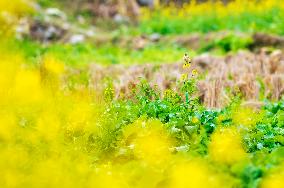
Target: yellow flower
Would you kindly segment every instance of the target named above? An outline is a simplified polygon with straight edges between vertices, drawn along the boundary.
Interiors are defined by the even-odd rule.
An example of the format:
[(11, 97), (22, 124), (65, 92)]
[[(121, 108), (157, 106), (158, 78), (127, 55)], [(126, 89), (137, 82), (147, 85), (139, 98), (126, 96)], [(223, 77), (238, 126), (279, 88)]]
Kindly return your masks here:
[(194, 76), (198, 75), (198, 71), (195, 69), (192, 70), (192, 75)]
[(156, 164), (165, 163), (169, 158), (171, 153), (170, 149), (172, 146), (172, 140), (167, 134), (163, 124), (157, 120), (151, 120), (145, 121), (141, 120), (137, 120), (136, 122), (128, 126), (124, 131), (124, 135), (127, 146), (133, 150), (135, 156), (151, 164)]
[(222, 120), (223, 121), (227, 118), (223, 115), (221, 114), (216, 118), (217, 124), (222, 124)]
[(54, 74), (58, 75), (63, 73), (64, 71), (64, 64), (58, 60), (53, 57), (49, 55), (50, 56), (45, 56), (45, 58), (43, 60), (43, 67), (48, 71), (46, 72)]
[(191, 60), (187, 53), (185, 53), (183, 59), (185, 63), (183, 65), (183, 69), (190, 68), (191, 64)]
[(284, 183), (284, 162), (282, 165), (275, 169), (271, 171), (268, 175), (264, 177), (260, 187), (263, 188), (275, 188), (282, 187)]
[(191, 62), (191, 60), (187, 53), (185, 53), (183, 59), (185, 62), (185, 63), (190, 64)]
[[(169, 187), (172, 188), (181, 188), (190, 187), (195, 188), (216, 187), (220, 188), (227, 187), (234, 187), (232, 179), (228, 176), (223, 174), (218, 173), (211, 169), (209, 165), (204, 161), (200, 159), (192, 159), (188, 161), (178, 161), (170, 172), (170, 176)], [(228, 184), (224, 184), (225, 180)]]
[(23, 70), (18, 71), (16, 75), (15, 74), (15, 79), (14, 83), (13, 92), (14, 99), (18, 102), (28, 103), (31, 102), (40, 102), (43, 98), (44, 100), (43, 94), (44, 94), (41, 86), (41, 82), (40, 75), (38, 71), (27, 70), (23, 69)]
[(259, 114), (252, 109), (251, 108), (247, 108), (241, 107), (243, 108), (236, 109), (236, 110), (232, 115), (232, 120), (235, 125), (241, 125), (249, 128), (255, 126), (257, 122), (261, 117), (261, 114)]
[(187, 80), (188, 79), (188, 75), (186, 74), (182, 74), (180, 80), (183, 81)]
[(49, 141), (56, 141), (56, 139), (59, 133), (60, 129), (60, 121), (55, 112), (53, 111), (46, 110), (43, 114), (40, 115), (37, 121), (37, 128), (36, 126), (37, 132), (44, 140)]
[(13, 0), (12, 2), (8, 0), (0, 0), (0, 13), (3, 12), (7, 12), (14, 15), (19, 15), (28, 12), (32, 10), (31, 6), (29, 4), (32, 2), (29, 0)]
[(196, 117), (193, 117), (192, 119), (192, 123), (197, 124), (199, 121), (200, 120)]
[(183, 65), (183, 69), (186, 69), (191, 67), (191, 64), (189, 63), (184, 63)]
[(16, 123), (16, 118), (12, 115), (14, 114), (0, 113), (0, 140), (2, 140), (9, 141), (13, 139), (14, 133), (17, 128)]
[(233, 163), (241, 161), (245, 159), (247, 155), (242, 145), (242, 140), (241, 136), (239, 132), (236, 128), (232, 127), (229, 128), (225, 128), (219, 129), (214, 132), (211, 137), (211, 142), (209, 145), (209, 154), (212, 159), (217, 162), (228, 164), (233, 164)]

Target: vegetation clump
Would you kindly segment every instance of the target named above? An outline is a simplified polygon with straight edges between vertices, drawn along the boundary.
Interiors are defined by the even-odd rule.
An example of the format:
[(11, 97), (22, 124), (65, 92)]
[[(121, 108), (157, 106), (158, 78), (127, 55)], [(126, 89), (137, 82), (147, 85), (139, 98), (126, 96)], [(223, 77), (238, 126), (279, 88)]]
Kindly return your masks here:
[[(189, 187), (254, 188), (259, 187), (270, 188), (283, 186), (284, 152), (284, 97), (281, 92), (281, 53), (275, 53), (269, 57), (274, 60), (260, 59), (261, 68), (254, 63), (240, 70), (253, 71), (253, 67), (272, 80), (276, 89), (266, 92), (266, 84), (259, 78), (259, 93), (251, 94), (257, 90), (254, 84), (232, 84), (239, 75), (232, 71), (229, 77), (224, 77), (226, 62), (206, 62), (193, 60), (188, 54), (184, 55), (182, 63), (178, 63), (176, 69), (182, 70), (177, 79), (171, 79), (162, 90), (157, 84), (141, 78), (139, 83), (133, 82), (118, 93), (116, 89), (116, 80), (112, 80), (111, 73), (106, 78), (92, 72), (92, 65), (81, 65), (91, 56), (95, 56), (103, 52), (115, 63), (120, 50), (129, 55), (128, 52), (118, 47), (114, 51), (111, 47), (94, 51), (88, 44), (69, 45), (55, 44), (45, 45), (27, 40), (17, 41), (10, 35), (15, 22), (8, 22), (1, 17), (3, 12), (10, 14), (16, 20), (31, 9), (21, 5), (24, 1), (18, 0), (11, 4), (5, 0), (0, 2), (0, 36), (3, 40), (0, 45), (0, 168), (1, 172), (0, 181), (2, 187), (118, 187), (160, 187), (177, 188)], [(245, 9), (230, 11), (223, 9), (223, 5), (213, 4), (219, 15), (209, 10), (210, 17), (203, 17), (195, 20), (198, 28), (180, 26), (180, 19), (189, 18), (190, 22), (197, 17), (197, 12), (207, 12), (206, 4), (193, 4), (184, 6), (180, 14), (185, 14), (188, 9), (192, 9), (191, 17), (170, 15), (169, 9), (157, 10), (162, 16), (160, 22), (144, 17), (138, 29), (146, 33), (157, 32), (167, 34), (189, 32), (207, 28), (204, 32), (232, 27), (227, 19), (247, 18)], [(282, 25), (277, 21), (273, 27), (269, 24), (274, 15), (280, 15), (282, 7), (275, 7), (277, 0), (270, 0), (260, 6), (247, 2), (247, 8), (254, 16), (262, 18), (268, 15), (259, 14), (265, 9), (269, 9), (269, 15), (263, 24), (268, 24), (266, 29), (257, 24), (257, 29), (279, 32)], [(226, 91), (227, 102), (222, 106), (205, 106), (209, 95), (217, 95)], [(200, 85), (210, 70), (204, 71), (211, 66), (215, 73), (209, 79), (213, 79), (214, 87), (208, 87), (206, 95), (202, 95)], [(153, 52), (159, 48), (149, 46), (139, 51), (134, 51), (135, 55), (148, 54), (151, 60), (157, 58)], [(239, 49), (238, 44), (226, 40), (217, 42), (226, 51)], [(167, 57), (167, 50), (160, 52), (162, 60), (180, 55), (185, 49), (178, 48)], [(255, 97), (263, 103), (256, 107), (246, 106), (246, 96)], [(227, 5), (232, 8), (241, 5), (242, 1), (236, 1)], [(226, 78), (228, 85), (220, 87), (218, 80)], [(215, 22), (217, 28), (207, 26), (209, 22)], [(247, 28), (249, 22), (244, 22), (240, 29)], [(166, 19), (169, 24), (177, 24), (167, 27), (163, 25)], [(223, 25), (219, 18), (223, 18), (228, 25)], [(248, 83), (253, 83), (254, 77), (249, 77)], [(265, 55), (259, 57), (267, 57), (271, 53), (267, 50)], [(146, 77), (150, 78), (150, 73), (144, 70)], [(140, 74), (135, 68), (134, 73), (136, 77)], [(277, 91), (273, 99), (271, 91)], [(166, 75), (157, 74), (159, 78)], [(242, 64), (238, 61), (237, 68)], [(97, 72), (104, 72), (98, 68)]]

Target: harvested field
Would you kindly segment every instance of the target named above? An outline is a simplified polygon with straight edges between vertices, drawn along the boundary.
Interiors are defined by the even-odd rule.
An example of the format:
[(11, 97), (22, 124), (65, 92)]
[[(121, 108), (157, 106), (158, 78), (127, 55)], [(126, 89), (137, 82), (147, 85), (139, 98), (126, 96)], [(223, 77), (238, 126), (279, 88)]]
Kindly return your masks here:
[[(284, 53), (279, 50), (271, 52), (266, 49), (263, 49), (257, 54), (245, 51), (234, 54), (227, 55), (223, 57), (217, 57), (206, 54), (193, 58), (191, 69), (197, 69), (200, 74), (205, 76), (205, 78), (200, 79), (198, 83), (199, 93), (201, 101), (208, 107), (221, 107), (227, 104), (230, 99), (230, 95), (239, 91), (246, 100), (256, 104), (262, 98), (267, 98), (273, 100), (279, 100), (284, 93)], [(131, 94), (131, 87), (138, 84), (144, 78), (151, 83), (152, 86), (157, 85), (162, 92), (168, 89), (174, 89), (177, 81), (179, 80), (182, 74), (186, 73), (190, 74), (191, 70), (186, 70), (182, 69), (183, 61), (171, 64), (153, 65), (149, 64), (129, 66), (119, 65), (115, 65), (107, 67), (94, 64), (90, 65), (90, 72), (92, 83), (96, 89), (100, 89), (101, 82), (107, 77), (112, 78), (114, 82), (117, 98), (120, 93)]]

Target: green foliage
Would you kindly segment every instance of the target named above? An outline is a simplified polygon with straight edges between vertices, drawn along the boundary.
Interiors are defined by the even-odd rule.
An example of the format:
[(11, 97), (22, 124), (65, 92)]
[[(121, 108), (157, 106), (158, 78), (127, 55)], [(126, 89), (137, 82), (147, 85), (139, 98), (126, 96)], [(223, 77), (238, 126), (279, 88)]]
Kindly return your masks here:
[[(106, 113), (107, 117), (116, 124), (115, 132), (110, 133), (116, 138), (110, 142), (115, 146), (120, 137), (121, 131), (126, 126), (141, 117), (149, 119), (158, 119), (164, 123), (170, 135), (176, 139), (176, 152), (187, 152), (195, 155), (204, 156), (208, 156), (208, 144), (210, 143), (211, 135), (216, 128), (238, 126), (233, 124), (232, 113), (240, 108), (241, 101), (238, 96), (232, 98), (232, 102), (227, 107), (220, 109), (207, 109), (199, 103), (197, 98), (194, 97), (196, 91), (194, 78), (189, 80), (182, 82), (176, 91), (170, 90), (165, 91), (163, 94), (155, 87), (150, 86), (146, 81), (142, 81), (133, 91), (133, 96), (129, 99), (123, 99), (113, 100)], [(284, 142), (283, 120), (284, 98), (277, 102), (267, 102), (259, 112), (256, 112), (260, 118), (257, 122), (255, 126), (245, 128), (240, 125), (239, 128), (241, 131), (244, 147), (250, 155), (250, 159), (245, 162), (232, 167), (229, 173), (233, 173), (239, 178), (242, 183), (243, 187), (252, 188), (258, 187), (264, 173), (269, 169), (268, 166), (274, 166), (280, 163), (283, 156), (280, 157)], [(116, 151), (116, 146), (112, 148)], [(107, 144), (108, 148), (111, 145)]]
[[(205, 33), (217, 31), (227, 30), (239, 32), (253, 32), (258, 31), (270, 33), (283, 34), (283, 28), (284, 26), (282, 21), (284, 16), (281, 9), (275, 6), (275, 7), (264, 11), (260, 13), (252, 12), (245, 11), (238, 14), (229, 15), (225, 17), (218, 17), (214, 11), (206, 14), (190, 15), (190, 10), (188, 9), (189, 15), (183, 16), (174, 16), (178, 14), (178, 10), (172, 10), (173, 16), (162, 16), (161, 17), (162, 13), (158, 11), (152, 12), (150, 17), (143, 19), (139, 28), (141, 33), (159, 33), (164, 35), (171, 34), (181, 34), (198, 32)], [(176, 11), (175, 15), (174, 13)]]
[(230, 34), (222, 38), (218, 38), (214, 40), (211, 42), (204, 44), (199, 51), (200, 53), (214, 50), (215, 51), (220, 51), (222, 54), (230, 52), (235, 52), (241, 49), (248, 49), (249, 47), (253, 42), (252, 38), (248, 37), (243, 37)]
[(96, 63), (109, 65), (114, 64), (126, 64), (130, 65), (133, 64), (174, 62), (180, 59), (180, 57), (187, 49), (177, 46), (157, 44), (155, 45), (149, 44), (143, 49), (137, 50), (130, 47), (122, 47), (117, 44), (108, 43), (99, 45), (94, 45), (90, 43), (78, 44), (74, 45), (68, 44), (55, 44), (43, 45), (39, 43), (29, 40), (19, 41), (14, 40), (9, 42), (12, 49), (24, 52), (23, 53), (31, 63), (36, 63), (38, 59), (47, 54), (56, 58), (68, 65), (75, 66), (84, 66), (90, 63)]
[(263, 113), (265, 114), (263, 118), (254, 128), (250, 130), (249, 134), (245, 137), (245, 141), (249, 151), (251, 152), (259, 150), (262, 150), (270, 152), (279, 147), (283, 146), (284, 144), (283, 135), (284, 137), (283, 121), (284, 113), (283, 115), (284, 103), (283, 97), (279, 102), (268, 102), (268, 100), (266, 104), (263, 108)]

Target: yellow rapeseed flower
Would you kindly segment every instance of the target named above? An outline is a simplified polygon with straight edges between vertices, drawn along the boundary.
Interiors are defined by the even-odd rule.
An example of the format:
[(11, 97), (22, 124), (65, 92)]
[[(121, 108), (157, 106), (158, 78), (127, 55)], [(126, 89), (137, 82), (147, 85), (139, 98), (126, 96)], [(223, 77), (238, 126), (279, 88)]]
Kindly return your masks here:
[(183, 75), (182, 73), (180, 80), (182, 81), (186, 81), (188, 78), (188, 74), (184, 73)]
[[(209, 187), (216, 188), (233, 187), (232, 184), (231, 178), (225, 175), (216, 173), (216, 172), (211, 169), (210, 168), (209, 164), (208, 164), (204, 161), (200, 159), (193, 159), (186, 161), (181, 160), (179, 159), (176, 163), (171, 170), (169, 178), (169, 187), (172, 188), (183, 188), (187, 187), (194, 188), (204, 188)], [(228, 183), (222, 183), (226, 181)]]
[(209, 145), (209, 154), (212, 160), (220, 163), (229, 164), (229, 165), (246, 159), (247, 155), (242, 145), (242, 140), (241, 136), (239, 132), (236, 128), (232, 127), (228, 127), (230, 128), (222, 128), (215, 130), (211, 137), (211, 141)]
[(183, 69), (190, 68), (191, 64), (191, 59), (187, 53), (185, 53), (183, 59), (184, 60)]
[(255, 126), (257, 122), (261, 118), (261, 114), (258, 113), (253, 110), (253, 109), (245, 107), (241, 107), (237, 109), (232, 113), (232, 120), (235, 125), (240, 125), (244, 126), (248, 128)]
[(284, 163), (277, 168), (268, 172), (270, 173), (266, 175), (263, 179), (260, 186), (262, 188), (278, 188), (283, 186), (284, 184)]
[(44, 95), (41, 85), (41, 80), (40, 76), (39, 71), (22, 69), (23, 70), (18, 71), (15, 77), (15, 81), (13, 89), (13, 94), (14, 98), (17, 102), (24, 103), (39, 102), (43, 99)]
[(59, 132), (61, 127), (60, 122), (60, 120), (55, 111), (51, 111), (47, 110), (41, 114), (38, 119), (36, 128), (40, 136), (47, 141), (56, 141), (56, 139), (58, 139)]
[(198, 71), (195, 69), (193, 69), (192, 72), (192, 76), (194, 76), (198, 75)]
[(151, 120), (147, 121), (139, 120), (134, 123), (128, 126), (124, 131), (124, 137), (127, 143), (128, 147), (132, 148), (135, 155), (139, 158), (151, 164), (163, 163), (167, 161), (171, 154), (170, 149), (173, 145), (171, 138), (167, 134), (162, 123), (157, 120)]
[(9, 113), (5, 112), (1, 112), (3, 113), (0, 113), (0, 140), (3, 140), (8, 141), (13, 140), (14, 135), (17, 128), (16, 124), (16, 120), (14, 116), (14, 114)]
[(192, 123), (196, 124), (200, 121), (199, 120), (197, 117), (193, 117), (191, 121), (192, 121)]
[(14, 15), (19, 15), (32, 10), (30, 5), (32, 1), (30, 0), (13, 0), (13, 2), (12, 2), (8, 0), (0, 0), (0, 13), (3, 12), (7, 12)]
[(191, 64), (189, 63), (184, 63), (183, 65), (183, 69), (186, 69), (191, 67)]
[(44, 69), (46, 69), (48, 73), (50, 73), (58, 75), (63, 73), (64, 71), (64, 66), (63, 62), (62, 62), (50, 55), (46, 56), (45, 56), (43, 60), (43, 65)]

